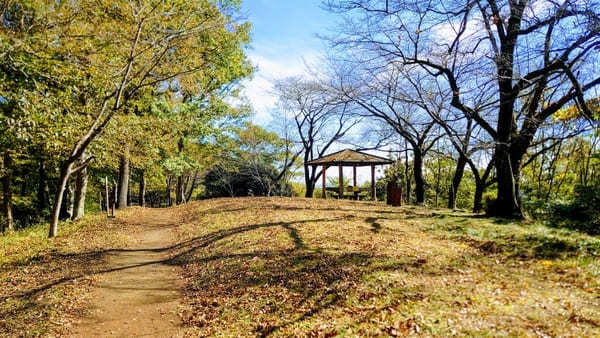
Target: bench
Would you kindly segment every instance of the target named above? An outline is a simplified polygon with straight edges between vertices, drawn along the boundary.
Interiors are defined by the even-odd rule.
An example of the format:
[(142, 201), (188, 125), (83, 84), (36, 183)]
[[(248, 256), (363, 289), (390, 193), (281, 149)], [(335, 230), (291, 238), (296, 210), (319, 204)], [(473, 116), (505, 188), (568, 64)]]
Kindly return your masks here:
[(339, 198), (346, 198), (358, 200), (362, 197), (361, 193), (367, 192), (368, 193), (370, 192), (370, 188), (366, 188), (349, 186), (345, 188), (342, 196), (339, 196), (339, 188), (337, 187), (326, 187), (326, 191), (328, 191), (332, 192)]

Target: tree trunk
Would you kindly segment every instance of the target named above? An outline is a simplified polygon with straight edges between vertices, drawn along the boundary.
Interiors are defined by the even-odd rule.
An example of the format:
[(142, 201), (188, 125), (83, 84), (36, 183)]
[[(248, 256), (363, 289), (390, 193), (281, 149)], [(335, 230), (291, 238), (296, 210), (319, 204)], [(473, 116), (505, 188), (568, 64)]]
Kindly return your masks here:
[(119, 177), (118, 198), (117, 209), (123, 209), (127, 207), (127, 203), (129, 184), (130, 168), (129, 151), (127, 146), (126, 146), (122, 155), (120, 155), (119, 170)]
[(194, 171), (194, 176), (191, 182), (191, 185), (187, 193), (186, 197), (186, 201), (190, 201), (192, 198), (193, 193), (196, 188), (197, 183), (198, 179), (198, 171)]
[(518, 189), (519, 167), (515, 167), (511, 157), (511, 147), (516, 140), (517, 135), (516, 130), (517, 126), (515, 120), (515, 103), (518, 97), (513, 93), (514, 79), (514, 56), (517, 43), (519, 26), (521, 21), (519, 16), (524, 13), (516, 13), (516, 7), (521, 6), (519, 1), (519, 6), (515, 3), (512, 15), (509, 21), (508, 31), (502, 40), (500, 54), (496, 59), (498, 78), (497, 76), (499, 95), (499, 107), (497, 125), (497, 130), (494, 160), (498, 185), (497, 198), (493, 205), (488, 207), (488, 213), (492, 216), (519, 219), (523, 217)]
[(78, 220), (85, 216), (85, 205), (87, 189), (88, 181), (88, 177), (87, 168), (83, 168), (77, 173), (76, 178), (74, 200), (75, 200), (73, 216), (72, 217), (73, 220)]
[(456, 209), (456, 200), (458, 191), (464, 174), (464, 170), (467, 163), (467, 158), (461, 155), (458, 160), (450, 188), (448, 196), (448, 209)]
[(407, 146), (407, 142), (405, 140), (405, 163), (404, 161), (405, 167), (405, 173), (404, 178), (405, 176), (406, 192), (406, 203), (410, 204), (411, 200), (410, 198), (411, 192), (411, 184), (409, 163), (408, 150)]
[(74, 190), (71, 183), (70, 183), (66, 185), (65, 194), (66, 194), (63, 200), (63, 204), (61, 205), (60, 218), (62, 220), (68, 220), (73, 218), (74, 200), (75, 202), (74, 195), (73, 190)]
[[(128, 187), (127, 192), (128, 190), (127, 199), (127, 205), (129, 208), (132, 204), (132, 189), (130, 185), (128, 185)], [(131, 182), (131, 180), (128, 181)]]
[(483, 208), (482, 199), (486, 186), (485, 182), (484, 182), (480, 180), (476, 180), (475, 183), (475, 191), (474, 195), (473, 212), (475, 213), (479, 213), (481, 212)]
[(183, 175), (179, 175), (177, 178), (176, 187), (176, 205), (180, 205), (180, 204), (184, 203), (185, 196), (184, 195), (184, 182)]
[(4, 154), (4, 164), (5, 174), (2, 179), (3, 201), (3, 212), (6, 219), (6, 224), (2, 224), (2, 232), (14, 230), (14, 221), (12, 211), (12, 189), (11, 185), (12, 177), (11, 173), (12, 169), (12, 159), (7, 150)]
[(47, 179), (46, 164), (45, 159), (41, 158), (39, 160), (38, 180), (37, 195), (37, 202), (38, 212), (41, 214), (47, 208), (49, 204), (47, 198), (48, 196), (46, 192), (47, 186)]
[(167, 179), (166, 196), (166, 200), (167, 206), (171, 207), (172, 205), (171, 190), (172, 180), (172, 176), (169, 176)]
[(520, 175), (520, 169), (517, 162), (513, 165), (509, 148), (506, 144), (499, 143), (496, 147), (496, 151), (494, 160), (495, 162), (498, 187), (497, 198), (493, 206), (489, 206), (488, 210), (489, 216), (494, 216), (519, 219), (523, 218), (523, 213), (520, 200), (518, 182)]
[(305, 197), (307, 198), (311, 198), (313, 197), (314, 189), (314, 185), (311, 179), (310, 167), (307, 165), (304, 166), (305, 178), (305, 182), (306, 190)]
[(139, 192), (139, 204), (141, 207), (145, 207), (146, 206), (145, 195), (146, 183), (145, 172), (143, 169), (140, 173)]
[(413, 169), (414, 173), (415, 185), (416, 203), (419, 205), (424, 205), (425, 201), (425, 183), (423, 175), (423, 159), (421, 151), (415, 148), (413, 151), (414, 156), (413, 161)]
[(312, 185), (309, 183), (306, 187), (305, 197), (308, 198), (312, 198), (314, 193), (314, 189)]
[[(176, 198), (176, 204), (179, 205), (185, 202), (184, 199), (185, 199), (184, 192), (184, 173), (181, 173), (181, 174), (177, 176), (176, 189), (175, 188)], [(181, 156), (184, 149), (184, 138), (180, 137), (178, 141), (178, 154)]]
[(72, 172), (71, 171), (73, 167), (73, 162), (66, 162), (61, 166), (59, 178), (59, 182), (56, 193), (54, 201), (52, 220), (49, 230), (49, 237), (51, 238), (56, 236), (57, 234), (59, 218), (65, 190), (69, 179)]

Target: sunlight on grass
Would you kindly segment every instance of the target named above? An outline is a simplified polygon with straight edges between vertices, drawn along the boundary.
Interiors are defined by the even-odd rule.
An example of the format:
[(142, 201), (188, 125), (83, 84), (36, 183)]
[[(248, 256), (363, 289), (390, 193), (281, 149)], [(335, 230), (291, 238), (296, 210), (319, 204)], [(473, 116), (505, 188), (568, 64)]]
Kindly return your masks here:
[(194, 241), (193, 249), (175, 256), (184, 269), (187, 303), (181, 317), (201, 335), (283, 336), (380, 335), (428, 335), (445, 336), (454, 334), (482, 336), (513, 335), (564, 335), (587, 336), (600, 334), (598, 259), (600, 239), (570, 231), (551, 229), (535, 223), (514, 223), (440, 210), (433, 211), (415, 207), (395, 208), (367, 202), (333, 201), (297, 199), (211, 199), (179, 209), (184, 220), (179, 230), (180, 238)]
[(65, 334), (74, 321), (78, 319), (86, 310), (88, 292), (93, 281), (91, 269), (101, 266), (103, 258), (99, 252), (108, 248), (121, 246), (126, 242), (127, 236), (118, 230), (120, 226), (117, 222), (108, 222), (105, 215), (91, 215), (79, 221), (62, 223), (60, 235), (53, 239), (48, 239), (48, 224), (42, 224), (0, 236), (0, 336), (24, 336), (29, 337)]

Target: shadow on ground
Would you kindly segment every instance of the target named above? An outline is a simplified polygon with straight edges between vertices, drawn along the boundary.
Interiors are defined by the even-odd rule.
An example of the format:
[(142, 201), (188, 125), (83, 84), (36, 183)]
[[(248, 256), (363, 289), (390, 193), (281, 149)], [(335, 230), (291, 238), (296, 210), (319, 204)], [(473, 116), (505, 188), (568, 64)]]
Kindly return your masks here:
[[(352, 251), (333, 253), (309, 247), (296, 227), (299, 225), (342, 221), (349, 217), (338, 213), (355, 212), (369, 214), (363, 220), (369, 227), (369, 233), (377, 237), (383, 229), (381, 220), (386, 219), (396, 220), (442, 216), (434, 213), (422, 214), (407, 209), (387, 210), (319, 207), (315, 208), (304, 208), (289, 206), (271, 206), (279, 211), (310, 210), (330, 212), (330, 218), (310, 218), (286, 222), (274, 222), (244, 225), (220, 230), (163, 247), (139, 249), (109, 249), (76, 254), (51, 253), (44, 257), (35, 258), (40, 264), (47, 260), (57, 261), (66, 266), (77, 266), (77, 269), (67, 269), (62, 277), (47, 282), (22, 293), (0, 296), (0, 303), (8, 303), (17, 298), (25, 301), (16, 306), (1, 306), (0, 318), (17, 315), (45, 305), (37, 300), (38, 295), (53, 287), (86, 277), (153, 264), (163, 264), (181, 266), (189, 283), (186, 290), (189, 299), (193, 299), (192, 311), (183, 317), (186, 324), (204, 328), (214, 319), (244, 306), (245, 301), (259, 304), (262, 312), (273, 315), (273, 321), (257, 321), (254, 330), (257, 335), (268, 336), (294, 324), (304, 321), (328, 309), (343, 305), (347, 291), (368, 276), (381, 271), (404, 271), (423, 276), (445, 273), (442, 269), (429, 270), (425, 260), (414, 257), (397, 258)], [(527, 258), (552, 258), (564, 253), (574, 252), (578, 249), (568, 242), (547, 237), (527, 237), (478, 242), (474, 244), (485, 253), (496, 253), (514, 250)], [(227, 238), (265, 228), (279, 228), (284, 230), (294, 244), (293, 248), (281, 250), (252, 250), (253, 248), (233, 247), (230, 254), (216, 253), (203, 249)], [(140, 251), (169, 252), (169, 258), (125, 266), (105, 267), (102, 263), (106, 256), (118, 252), (136, 252)], [(266, 288), (262, 299), (246, 299), (248, 288)], [(202, 211), (204, 215), (238, 211), (246, 208), (216, 208)], [(450, 230), (459, 233), (469, 226), (461, 215)], [(286, 290), (285, 300), (276, 294), (276, 290)], [(404, 296), (419, 299), (416, 295), (407, 290)], [(6, 270), (21, 268), (17, 266), (6, 266)], [(236, 302), (223, 300), (223, 294)], [(523, 249), (531, 250), (525, 255)]]

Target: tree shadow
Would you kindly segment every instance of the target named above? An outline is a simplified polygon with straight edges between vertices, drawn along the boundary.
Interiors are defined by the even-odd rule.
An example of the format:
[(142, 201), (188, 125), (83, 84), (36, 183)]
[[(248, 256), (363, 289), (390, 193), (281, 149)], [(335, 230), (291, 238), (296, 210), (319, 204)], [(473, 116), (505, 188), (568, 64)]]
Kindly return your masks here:
[(381, 224), (378, 222), (378, 218), (372, 217), (367, 217), (365, 220), (365, 222), (370, 223), (371, 227), (371, 232), (375, 233), (379, 233), (381, 230)]
[(305, 243), (299, 235), (297, 229), (292, 226), (288, 223), (285, 224), (281, 226), (289, 231), (289, 235), (293, 241), (296, 249), (302, 249), (306, 247)]
[[(192, 309), (188, 314), (184, 314), (185, 323), (192, 326), (205, 327), (213, 320), (226, 321), (230, 319), (218, 318), (234, 308), (243, 311), (253, 311), (255, 324), (254, 331), (259, 336), (269, 336), (285, 328), (307, 320), (332, 307), (342, 306), (346, 302), (349, 289), (362, 282), (366, 276), (382, 271), (417, 271), (427, 274), (423, 269), (424, 262), (415, 257), (399, 259), (360, 252), (332, 253), (292, 249), (294, 250), (266, 251), (227, 255), (216, 255), (198, 259), (183, 258), (183, 271), (187, 272), (187, 279), (193, 280), (186, 290)], [(276, 320), (266, 321), (259, 316), (276, 312)], [(253, 304), (248, 305), (243, 301), (250, 295)], [(288, 299), (281, 299), (283, 290)]]
[[(273, 286), (287, 290), (293, 295), (290, 300), (282, 300), (276, 295), (268, 295), (276, 301), (263, 306), (265, 311), (282, 311), (282, 316), (276, 322), (256, 324), (255, 331), (257, 335), (268, 336), (291, 325), (308, 319), (329, 308), (341, 305), (349, 288), (359, 282), (366, 276), (376, 271), (393, 270), (420, 269), (420, 263), (413, 258), (399, 259), (359, 252), (330, 253), (308, 247), (296, 227), (301, 224), (342, 221), (349, 216), (308, 219), (286, 222), (274, 222), (245, 225), (216, 231), (163, 247), (136, 249), (110, 249), (68, 254), (53, 252), (42, 258), (38, 258), (34, 264), (43, 264), (49, 259), (67, 267), (62, 276), (20, 293), (13, 293), (0, 297), (0, 305), (20, 299), (16, 306), (0, 306), (0, 319), (29, 312), (46, 311), (46, 305), (38, 297), (48, 290), (82, 278), (156, 264), (179, 265), (192, 283), (185, 288), (189, 300), (218, 299), (225, 294), (242, 299), (251, 288)], [(226, 254), (214, 254), (202, 257), (201, 250), (221, 240), (240, 234), (271, 227), (283, 228), (295, 245), (290, 249), (278, 249)], [(104, 263), (108, 255), (137, 252), (164, 253), (163, 257), (134, 264), (107, 267)], [(200, 313), (215, 317), (222, 313), (223, 309), (216, 302), (194, 303), (192, 305), (195, 314)], [(188, 325), (203, 326), (192, 313), (185, 321)], [(378, 218), (367, 218), (373, 225), (374, 232), (382, 228), (377, 222)], [(215, 264), (222, 268), (216, 270), (207, 269)], [(227, 250), (243, 250), (248, 249), (240, 247)]]
[[(344, 217), (311, 219), (287, 222), (273, 222), (241, 226), (217, 231), (204, 235), (185, 240), (169, 246), (156, 248), (130, 249), (117, 248), (78, 253), (63, 253), (51, 252), (44, 258), (37, 256), (26, 262), (3, 266), (3, 271), (13, 270), (24, 265), (28, 265), (32, 262), (46, 262), (50, 260), (63, 260), (62, 265), (84, 268), (74, 274), (70, 274), (40, 286), (24, 292), (0, 297), (0, 302), (13, 298), (32, 297), (55, 286), (86, 277), (155, 264), (172, 264), (176, 262), (181, 263), (181, 258), (197, 250), (223, 239), (242, 233), (263, 228), (276, 227), (281, 227), (287, 230), (297, 249), (305, 248), (305, 244), (294, 227), (295, 224), (330, 222), (346, 219)], [(141, 263), (109, 268), (98, 268), (107, 255), (125, 252), (173, 253), (171, 257), (164, 259), (159, 259)]]

